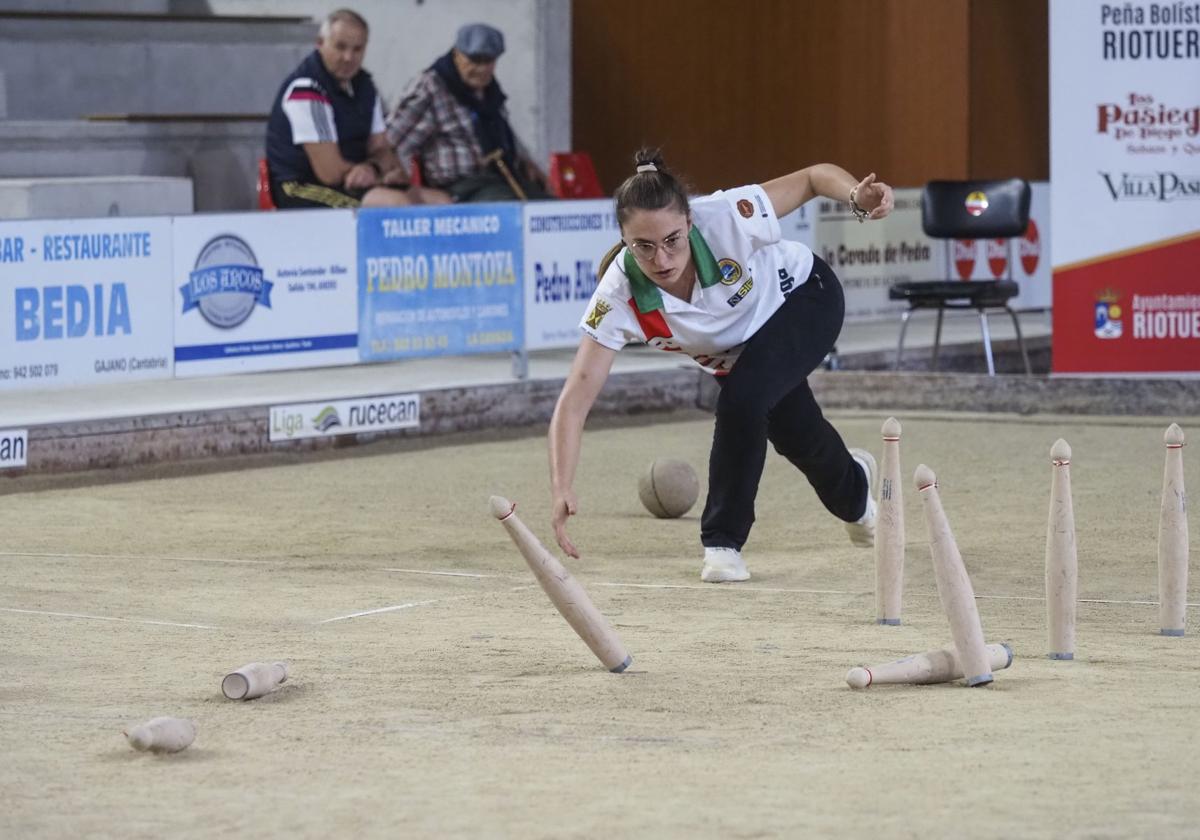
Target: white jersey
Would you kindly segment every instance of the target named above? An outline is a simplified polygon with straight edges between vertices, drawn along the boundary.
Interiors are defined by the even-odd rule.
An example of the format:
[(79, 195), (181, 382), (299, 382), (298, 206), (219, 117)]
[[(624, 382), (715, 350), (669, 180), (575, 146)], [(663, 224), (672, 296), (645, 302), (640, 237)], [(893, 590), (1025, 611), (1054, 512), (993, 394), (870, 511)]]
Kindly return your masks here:
[(688, 237), (697, 274), (690, 302), (663, 293), (638, 267), (627, 247), (622, 249), (601, 278), (580, 325), (585, 334), (604, 346), (617, 351), (629, 343), (640, 342), (665, 351), (686, 353), (714, 375), (728, 374), (745, 344), (781, 306), (789, 293), (807, 280), (813, 264), (812, 250), (800, 243), (782, 240), (780, 226), (770, 201), (760, 185), (750, 185), (713, 194), (690, 202), (693, 225)]

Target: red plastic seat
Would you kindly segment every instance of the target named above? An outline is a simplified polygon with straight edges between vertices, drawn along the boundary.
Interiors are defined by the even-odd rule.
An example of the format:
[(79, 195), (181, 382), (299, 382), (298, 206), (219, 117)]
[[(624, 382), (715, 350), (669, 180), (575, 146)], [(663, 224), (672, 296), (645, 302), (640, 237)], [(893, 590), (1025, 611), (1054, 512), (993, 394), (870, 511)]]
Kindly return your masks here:
[(258, 159), (256, 188), (259, 210), (273, 210), (277, 209), (271, 194), (269, 170), (266, 157)]
[(549, 164), (549, 182), (550, 192), (557, 197), (565, 199), (576, 198), (591, 198), (606, 197), (600, 185), (590, 154), (586, 152), (558, 152), (551, 154)]

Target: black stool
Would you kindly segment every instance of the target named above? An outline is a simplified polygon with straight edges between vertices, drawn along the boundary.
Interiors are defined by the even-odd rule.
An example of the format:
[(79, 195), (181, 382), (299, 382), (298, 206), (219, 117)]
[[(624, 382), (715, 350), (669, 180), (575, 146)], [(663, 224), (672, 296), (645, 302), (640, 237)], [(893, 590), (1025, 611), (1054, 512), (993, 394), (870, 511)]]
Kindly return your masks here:
[[(1008, 263), (1011, 278), (1012, 256), (1011, 238), (1025, 233), (1029, 221), (1030, 187), (1022, 178), (997, 181), (930, 181), (922, 192), (922, 227), (928, 237), (940, 239), (1008, 239)], [(1019, 285), (1012, 279), (981, 281), (942, 280), (896, 283), (889, 290), (889, 299), (906, 301), (909, 308), (902, 314), (895, 368), (901, 367), (905, 334), (910, 318), (915, 311), (933, 309), (937, 314), (932, 361), (933, 370), (937, 370), (943, 319), (946, 310), (974, 309), (978, 312), (988, 374), (996, 375), (987, 317), (989, 310), (1004, 310), (1011, 317), (1027, 375), (1032, 371), (1017, 315), (1008, 302), (1019, 293)], [(946, 275), (950, 276), (950, 250), (948, 246)]]

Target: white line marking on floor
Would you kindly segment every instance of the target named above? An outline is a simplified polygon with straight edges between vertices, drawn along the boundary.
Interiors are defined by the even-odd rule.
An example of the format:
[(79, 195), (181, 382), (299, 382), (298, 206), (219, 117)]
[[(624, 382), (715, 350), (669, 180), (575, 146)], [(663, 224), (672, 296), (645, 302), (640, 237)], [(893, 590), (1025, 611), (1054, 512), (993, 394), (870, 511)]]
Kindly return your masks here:
[(423, 575), (442, 576), (477, 578), (495, 578), (506, 577), (501, 575), (443, 571), (436, 571), (409, 569), (392, 568), (384, 568), (383, 571), (391, 572)]
[(316, 622), (320, 624), (335, 622), (366, 616), (407, 609), (415, 607), (433, 604), (450, 599), (432, 599), (427, 601), (412, 602), (353, 613), (336, 617), (326, 619)]
[(218, 627), (209, 625), (142, 619), (136, 619), (73, 613), (10, 608), (0, 607), (0, 611), (4, 612), (39, 615), (105, 621), (191, 628), (202, 629), (219, 629)]
[[(473, 593), (406, 603), (367, 610), (321, 620), (315, 623), (322, 624), (346, 620), (366, 616), (398, 611), (417, 607), (478, 597), (491, 593)], [(509, 592), (515, 592), (531, 588), (531, 584), (511, 588)]]
[(652, 584), (617, 582), (597, 582), (596, 586), (619, 588), (674, 589), (697, 590), (709, 590), (713, 591), (722, 590), (749, 592), (820, 594), (827, 594), (865, 596), (871, 592), (856, 592), (837, 590), (832, 590), (758, 587), (737, 585), (727, 586), (721, 586), (713, 584), (695, 585), (671, 584)]
[[(1159, 606), (1159, 601), (1139, 600), (1126, 600), (1079, 598), (1076, 603), (1094, 604)], [(1045, 602), (1045, 596), (988, 595), (976, 594), (977, 599), (1015, 600), (1038, 601)], [(1200, 603), (1189, 603), (1185, 606), (1194, 607), (1200, 606)]]
[[(722, 591), (794, 594), (834, 595), (864, 597), (872, 595), (871, 591), (858, 591), (750, 586), (741, 585), (640, 583), (604, 581), (586, 585), (609, 588), (668, 589), (710, 591)], [(410, 569), (386, 568), (382, 571), (424, 575), (478, 578), (516, 578), (510, 575), (433, 571)], [(1077, 602), (1083, 604), (1158, 606), (1158, 601), (1080, 598)], [(976, 594), (976, 599), (997, 600), (1030, 601), (1045, 602), (1045, 596), (999, 595)], [(389, 609), (401, 609), (422, 604), (400, 605)], [(1200, 607), (1200, 603), (1188, 602), (1187, 607)], [(914, 593), (931, 597), (934, 593)]]
[(0, 552), (0, 557), (23, 557), (65, 559), (133, 560), (156, 560), (176, 562), (195, 562), (233, 564), (268, 564), (278, 561), (244, 558), (223, 558), (183, 557), (148, 555), (127, 555), (117, 554), (113, 555), (81, 553), (48, 553), (26, 552)]
[[(655, 584), (616, 582), (596, 582), (595, 586), (619, 588), (672, 589), (780, 593), (821, 594), (855, 596), (870, 596), (871, 591), (858, 591), (760, 587), (737, 584), (720, 585), (716, 584), (687, 585), (679, 584)], [(1158, 606), (1158, 601), (1080, 598), (1076, 602), (1087, 604), (1132, 605)], [(1045, 602), (1045, 596), (996, 595), (976, 594), (976, 599), (1031, 601)], [(1197, 608), (1200, 604), (1188, 602), (1187, 606)], [(914, 593), (932, 597), (933, 593)]]

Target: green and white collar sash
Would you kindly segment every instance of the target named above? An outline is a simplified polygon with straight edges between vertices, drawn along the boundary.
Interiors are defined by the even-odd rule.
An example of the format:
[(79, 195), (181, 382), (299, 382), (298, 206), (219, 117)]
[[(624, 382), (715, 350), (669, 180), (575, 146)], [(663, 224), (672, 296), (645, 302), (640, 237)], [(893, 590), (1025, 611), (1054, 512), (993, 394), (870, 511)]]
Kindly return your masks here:
[[(663, 308), (662, 292), (640, 269), (632, 252), (626, 249), (624, 260), (624, 271), (630, 283), (636, 307), (640, 312), (645, 313)], [(701, 288), (708, 288), (720, 282), (722, 278), (722, 273), (707, 243), (697, 227), (692, 225), (688, 234), (690, 250), (696, 269)]]

